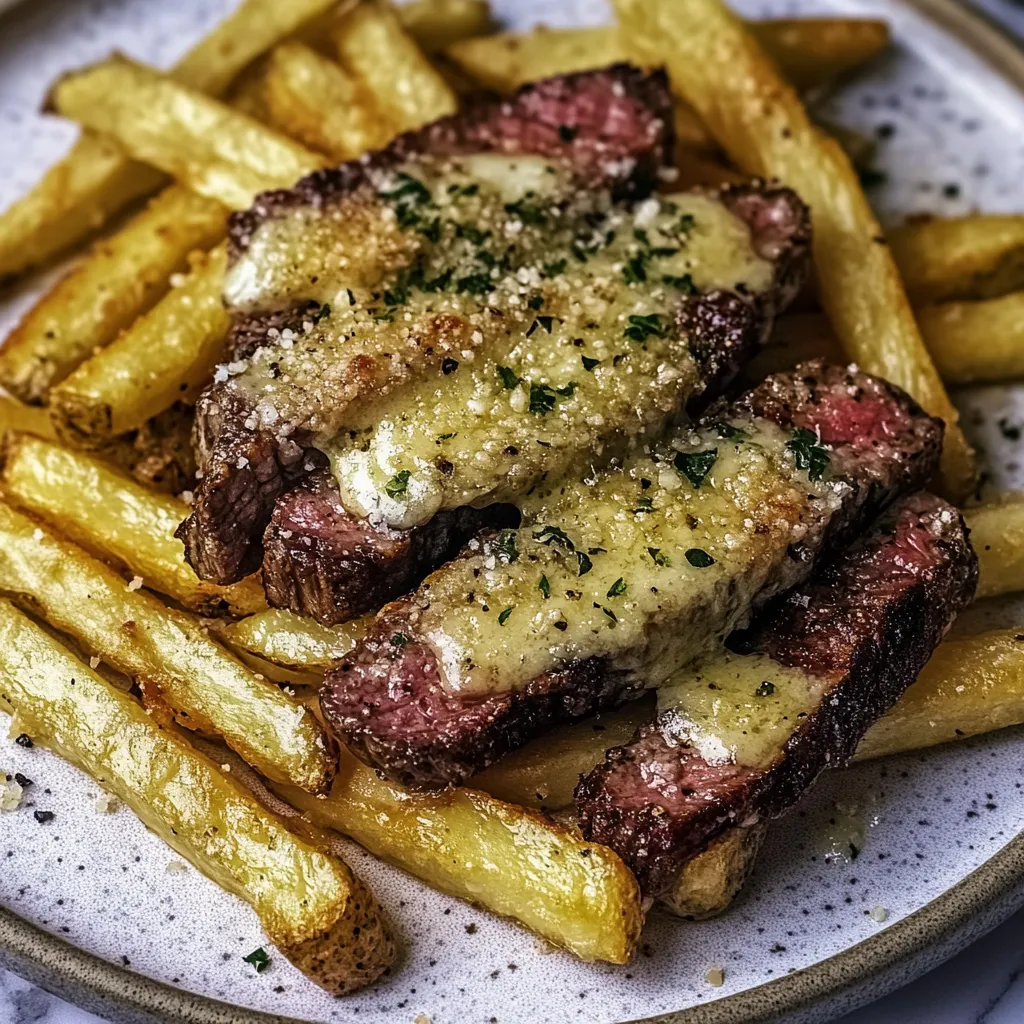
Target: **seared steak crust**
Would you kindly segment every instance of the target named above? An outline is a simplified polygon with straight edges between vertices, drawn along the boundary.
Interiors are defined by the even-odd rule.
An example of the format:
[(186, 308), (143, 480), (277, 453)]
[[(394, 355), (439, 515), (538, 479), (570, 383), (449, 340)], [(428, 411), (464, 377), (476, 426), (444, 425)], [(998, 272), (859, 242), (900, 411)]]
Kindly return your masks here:
[[(417, 604), (408, 598), (386, 607), (362, 644), (325, 678), (320, 703), (330, 725), (355, 753), (393, 779), (407, 785), (425, 787), (459, 783), (513, 749), (559, 724), (619, 705), (641, 693), (648, 682), (600, 657), (569, 663), (538, 678), (520, 690), (477, 697), (450, 693), (443, 685), (436, 654), (416, 630)], [(776, 375), (739, 401), (738, 410), (753, 409), (769, 420), (819, 429), (830, 448), (833, 470), (850, 484), (841, 508), (808, 534), (801, 549), (792, 551), (786, 578), (805, 579), (818, 553), (859, 531), (883, 506), (910, 488), (922, 487), (936, 469), (943, 428), (897, 388), (867, 374), (811, 362), (791, 374)]]
[(645, 892), (657, 895), (671, 887), (684, 864), (732, 825), (748, 825), (775, 816), (793, 804), (826, 766), (845, 764), (870, 725), (882, 715), (914, 680), (957, 613), (972, 599), (977, 580), (977, 561), (958, 510), (932, 495), (918, 492), (888, 511), (867, 536), (820, 571), (815, 580), (769, 611), (743, 643), (744, 652), (761, 652), (782, 666), (802, 669), (823, 681), (819, 703), (794, 729), (768, 768), (707, 762), (692, 746), (669, 743), (657, 722), (639, 730), (631, 744), (608, 751), (605, 761), (581, 780), (575, 796), (585, 837), (614, 847), (637, 876)]

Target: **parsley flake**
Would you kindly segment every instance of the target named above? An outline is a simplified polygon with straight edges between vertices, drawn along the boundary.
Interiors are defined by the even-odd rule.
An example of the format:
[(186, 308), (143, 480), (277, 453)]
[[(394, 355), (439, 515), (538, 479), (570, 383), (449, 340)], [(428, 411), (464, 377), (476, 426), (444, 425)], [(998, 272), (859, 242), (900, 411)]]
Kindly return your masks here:
[(516, 388), (522, 379), (509, 367), (498, 365), (496, 369), (497, 374), (506, 390), (512, 390)]
[(257, 973), (261, 973), (269, 967), (271, 961), (269, 956), (263, 947), (259, 947), (246, 956), (242, 957), (243, 961), (253, 966)]
[(390, 639), (390, 644), (395, 647), (401, 647), (408, 643), (409, 638), (406, 634), (399, 632), (392, 635)]
[[(331, 307), (329, 303), (324, 303), (313, 317), (313, 323), (317, 324), (331, 316)], [(354, 302), (350, 302), (350, 304), (354, 304)]]
[(554, 408), (556, 397), (554, 391), (548, 385), (531, 383), (529, 398), (529, 411), (536, 414), (543, 415), (550, 411)]
[(548, 334), (552, 333), (553, 322), (555, 318), (549, 315), (542, 315), (536, 317), (526, 333), (526, 337), (531, 337), (539, 327), (543, 328)]
[(691, 295), (696, 293), (697, 289), (690, 274), (684, 274), (682, 275), (662, 275), (662, 282), (681, 291), (685, 294)]
[(516, 542), (516, 531), (513, 529), (505, 529), (500, 532), (494, 545), (494, 549), (505, 564), (510, 564), (515, 562), (519, 559), (519, 554)]
[(729, 440), (742, 440), (746, 439), (747, 435), (745, 431), (727, 422), (716, 424), (714, 428), (719, 437)]
[(830, 464), (830, 457), (826, 449), (820, 445), (816, 434), (805, 428), (797, 428), (791, 440), (785, 446), (794, 453), (797, 467), (802, 470), (806, 470), (811, 481), (819, 481)]
[(641, 253), (629, 258), (623, 267), (623, 278), (627, 284), (635, 284), (647, 281), (646, 263), (648, 258), (647, 254)]
[(492, 289), (492, 283), (489, 274), (483, 273), (476, 273), (459, 279), (456, 283), (456, 288), (459, 293), (478, 295), (487, 295)]
[(703, 451), (687, 453), (681, 452), (677, 453), (674, 459), (674, 467), (685, 476), (695, 488), (699, 487), (707, 476), (717, 459), (717, 447)]
[(627, 589), (627, 585), (622, 577), (620, 577), (613, 583), (607, 592), (607, 597), (615, 597), (620, 596), (625, 593)]
[(755, 696), (762, 697), (771, 696), (775, 691), (775, 685), (771, 682), (766, 680), (761, 682), (757, 689), (755, 691)]
[(534, 539), (546, 545), (556, 544), (563, 547), (569, 551), (575, 551), (575, 546), (571, 539), (560, 529), (554, 526), (546, 525), (532, 535)]
[(394, 499), (402, 497), (406, 495), (411, 474), (410, 470), (402, 470), (394, 475), (385, 486), (385, 490), (388, 496)]
[(586, 553), (579, 551), (575, 552), (578, 563), (578, 576), (584, 575), (591, 571), (593, 567), (592, 561)]
[(596, 366), (600, 364), (600, 360), (582, 355), (581, 359), (584, 370), (588, 372), (592, 372)]
[(685, 557), (691, 566), (698, 568), (707, 568), (714, 564), (715, 560), (703, 549), (695, 548), (690, 548), (685, 553)]
[(661, 323), (661, 316), (657, 314), (638, 315), (634, 314), (628, 317), (628, 326), (624, 331), (624, 336), (632, 340), (640, 342), (645, 341), (649, 336), (664, 337), (664, 329)]
[(545, 600), (550, 599), (551, 589), (550, 583), (546, 574), (541, 576), (538, 584), (538, 588), (541, 592)]
[(664, 567), (670, 566), (671, 562), (668, 556), (664, 555), (660, 549), (649, 547), (647, 549), (648, 553), (656, 565)]
[(558, 276), (565, 272), (568, 261), (564, 258), (547, 264), (543, 266), (543, 273), (546, 278), (553, 278)]
[(504, 626), (513, 611), (513, 607), (509, 606), (501, 611), (498, 616), (498, 623), (500, 626)]
[[(526, 197), (517, 201), (505, 204), (505, 210), (526, 225), (540, 226), (544, 224), (546, 219), (543, 209), (537, 204), (528, 202)], [(527, 193), (528, 197), (533, 193)]]

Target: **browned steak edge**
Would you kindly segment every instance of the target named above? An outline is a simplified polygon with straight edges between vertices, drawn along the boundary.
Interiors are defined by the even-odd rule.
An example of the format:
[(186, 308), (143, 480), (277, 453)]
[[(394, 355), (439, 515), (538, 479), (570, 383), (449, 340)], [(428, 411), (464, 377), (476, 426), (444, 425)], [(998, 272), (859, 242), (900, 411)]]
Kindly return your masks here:
[(576, 788), (576, 803), (585, 837), (613, 847), (636, 874), (645, 893), (658, 894), (672, 887), (684, 864), (733, 825), (747, 825), (778, 815), (796, 801), (826, 766), (845, 764), (868, 727), (894, 703), (917, 676), (954, 617), (974, 597), (978, 565), (960, 513), (946, 502), (927, 493), (916, 493), (885, 514), (868, 535), (817, 574), (817, 578), (766, 614), (743, 649), (765, 653), (781, 665), (801, 668), (828, 681), (819, 706), (796, 728), (771, 767), (759, 770), (734, 764), (708, 764), (692, 747), (670, 745), (656, 723), (641, 728), (629, 745), (612, 749)]
[[(474, 699), (451, 694), (443, 688), (435, 654), (417, 634), (414, 598), (387, 605), (366, 638), (343, 664), (327, 673), (320, 702), (330, 726), (357, 755), (403, 785), (426, 787), (460, 783), (514, 748), (556, 726), (618, 705), (642, 692), (647, 682), (615, 669), (601, 657), (573, 663), (538, 678), (522, 690)], [(902, 390), (869, 375), (820, 363), (806, 364), (793, 373), (775, 375), (737, 403), (736, 409), (757, 409), (770, 420), (820, 429), (831, 450), (835, 470), (852, 485), (842, 508), (810, 536), (804, 548), (790, 553), (805, 576), (819, 553), (845, 541), (897, 496), (924, 485), (937, 466), (942, 434), (941, 423), (928, 417)], [(849, 433), (843, 437), (836, 415), (849, 419)]]

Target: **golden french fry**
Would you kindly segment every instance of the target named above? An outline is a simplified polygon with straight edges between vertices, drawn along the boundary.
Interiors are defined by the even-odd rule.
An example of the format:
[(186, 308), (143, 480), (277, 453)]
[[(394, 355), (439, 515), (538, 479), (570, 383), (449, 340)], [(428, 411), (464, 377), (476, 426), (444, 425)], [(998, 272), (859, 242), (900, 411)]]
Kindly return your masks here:
[(365, 633), (369, 619), (359, 619), (333, 627), (326, 627), (312, 619), (283, 609), (269, 609), (223, 626), (220, 634), (227, 644), (287, 668), (311, 671), (323, 671), (347, 654)]
[(1024, 590), (1024, 494), (1009, 494), (997, 500), (966, 510), (964, 516), (971, 533), (971, 542), (978, 556), (980, 569), (977, 597), (982, 598), (1002, 595)]
[(675, 86), (683, 93), (734, 162), (748, 172), (790, 184), (813, 209), (815, 267), (821, 301), (849, 359), (903, 387), (930, 412), (947, 422), (942, 464), (944, 492), (959, 499), (968, 494), (974, 475), (971, 453), (957, 423), (958, 417), (920, 336), (895, 263), (850, 162), (838, 144), (813, 127), (800, 100), (741, 22), (718, 0), (689, 0), (684, 5), (668, 0), (615, 0), (621, 29), (631, 48), (668, 68)]
[(0, 395), (0, 439), (10, 430), (23, 431), (51, 441), (57, 437), (48, 410), (37, 406), (28, 406), (6, 395)]
[(276, 47), (269, 56), (262, 92), (267, 122), (270, 126), (339, 162), (352, 159), (367, 151), (381, 147), (396, 133), (394, 128), (355, 79), (339, 65), (300, 42), (288, 42)]
[(84, 447), (96, 447), (121, 434), (138, 427), (179, 400), (192, 401), (207, 383), (223, 352), (223, 343), (232, 322), (221, 300), (227, 253), (225, 243), (201, 257), (184, 283), (175, 288), (108, 347), (84, 363), (50, 392), (50, 405), (59, 434), (69, 443)]
[(273, 791), (300, 810), (317, 826), (335, 829), (351, 837), (379, 857), (424, 880), (433, 887), (518, 921), (549, 941), (585, 960), (627, 963), (638, 939), (643, 917), (637, 883), (620, 859), (609, 849), (583, 841), (546, 818), (472, 790), (456, 789), (438, 794), (411, 793), (379, 778), (374, 771), (343, 751), (338, 775), (328, 798), (319, 800), (291, 787), (272, 786)]
[(70, 541), (63, 540), (33, 519), (0, 503), (0, 591), (27, 605), (53, 626), (74, 637), (84, 649), (125, 674), (138, 679), (151, 702), (169, 705), (182, 725), (222, 737), (236, 752), (265, 776), (315, 792), (325, 792), (333, 773), (333, 759), (323, 729), (308, 710), (292, 701), (276, 686), (253, 673), (210, 638), (197, 619), (169, 607), (139, 588), (144, 580), (127, 584), (121, 576)]
[(378, 107), (399, 131), (415, 128), (455, 111), (457, 107), (456, 96), (406, 31), (394, 10), (381, 0), (367, 0), (338, 20), (332, 29), (332, 40), (341, 64), (351, 71), (374, 99)]
[(248, 207), (258, 192), (292, 186), (298, 178), (324, 164), (322, 157), (230, 107), (182, 85), (170, 77), (120, 56), (63, 76), (52, 87), (47, 108), (116, 138), (130, 156), (156, 166), (198, 193), (240, 210)]
[(44, 401), (51, 386), (63, 379), (95, 351), (104, 347), (167, 292), (169, 275), (186, 268), (188, 253), (211, 246), (223, 236), (227, 212), (221, 204), (178, 186), (170, 186), (122, 230), (101, 241), (25, 315), (0, 348), (0, 383), (24, 402)]
[(427, 54), (434, 54), (459, 41), (488, 33), (494, 24), (488, 0), (413, 0), (396, 6), (396, 12), (403, 27), (416, 41)]
[[(153, 168), (130, 160), (116, 141), (86, 132), (65, 157), (50, 169), (36, 187), (0, 215), (0, 281), (19, 274), (81, 241), (130, 203), (155, 191), (166, 178)], [(190, 88), (218, 96), (243, 69), (269, 48), (336, 4), (336, 0), (243, 0), (229, 16), (201, 41), (172, 69), (172, 76)]]
[(252, 906), (278, 950), (317, 983), (338, 995), (374, 981), (393, 960), (394, 947), (375, 899), (346, 866), (290, 832), (239, 783), (172, 731), (161, 727), (132, 697), (115, 689), (7, 601), (0, 601), (0, 708), (17, 716), (19, 727), (94, 778), (135, 812), (149, 828), (205, 875)]
[(0, 477), (6, 496), (91, 551), (120, 564), (152, 588), (171, 597), (184, 606), (203, 615), (214, 615), (226, 609), (236, 615), (248, 615), (267, 608), (261, 584), (254, 577), (225, 588), (199, 579), (184, 559), (182, 546), (172, 533), (189, 512), (187, 503), (142, 486), (104, 461), (21, 433), (8, 438), (6, 457)]
[(916, 219), (887, 233), (890, 247), (901, 273), (908, 293), (916, 303), (932, 303), (955, 299), (984, 299), (997, 297), (1024, 287), (1024, 215), (1008, 214), (972, 214), (957, 218)]

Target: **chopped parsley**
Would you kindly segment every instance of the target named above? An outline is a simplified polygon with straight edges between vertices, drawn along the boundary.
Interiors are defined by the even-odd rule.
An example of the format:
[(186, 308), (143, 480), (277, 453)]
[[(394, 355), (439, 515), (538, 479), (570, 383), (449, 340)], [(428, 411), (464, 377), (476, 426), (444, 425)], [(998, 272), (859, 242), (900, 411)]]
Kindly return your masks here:
[(390, 644), (395, 647), (401, 647), (408, 643), (408, 636), (403, 633), (399, 632), (392, 635), (390, 639)]
[(627, 585), (622, 577), (620, 577), (613, 583), (607, 592), (607, 597), (615, 597), (623, 595), (627, 589)]
[(446, 440), (451, 439), (457, 436), (457, 432), (451, 432), (438, 435), (436, 440), (439, 442)]
[[(325, 319), (329, 318), (331, 314), (331, 307), (329, 303), (324, 303), (313, 317), (313, 323), (318, 324)], [(354, 301), (349, 303), (354, 305)]]
[(671, 565), (670, 559), (662, 553), (661, 549), (650, 547), (647, 548), (648, 553), (656, 565), (664, 567), (667, 567)]
[(492, 282), (489, 274), (485, 273), (471, 274), (459, 279), (456, 283), (456, 288), (459, 293), (478, 295), (487, 295), (492, 289)]
[(827, 450), (818, 443), (817, 434), (805, 428), (797, 428), (791, 440), (787, 442), (786, 447), (794, 453), (797, 467), (802, 470), (806, 470), (811, 481), (820, 480), (830, 464), (830, 458)]
[(527, 304), (529, 309), (538, 310), (542, 308), (545, 300), (541, 294), (536, 294), (531, 296)]
[(546, 384), (531, 383), (529, 397), (529, 411), (541, 415), (545, 414), (554, 408), (557, 396), (570, 397), (575, 393), (576, 386), (574, 382), (570, 382), (562, 387), (554, 388)]
[(533, 534), (533, 538), (541, 543), (549, 546), (553, 543), (563, 547), (569, 551), (575, 551), (575, 546), (571, 539), (560, 529), (554, 526), (546, 525)]
[(681, 291), (685, 294), (695, 294), (697, 290), (691, 275), (687, 273), (682, 275), (662, 275), (662, 282)]
[(442, 375), (449, 375), (460, 366), (458, 361), (452, 358), (448, 358), (443, 360), (441, 365)]
[(536, 317), (527, 331), (525, 336), (530, 337), (536, 332), (539, 327), (543, 328), (548, 334), (551, 334), (555, 317), (548, 315), (542, 315)]
[(584, 370), (588, 372), (592, 372), (596, 366), (600, 364), (600, 360), (582, 355), (581, 359)]
[(503, 627), (513, 611), (513, 607), (510, 606), (503, 609), (498, 616), (498, 624)]
[(425, 185), (418, 179), (404, 172), (399, 172), (396, 176), (397, 185), (390, 191), (380, 193), (381, 197), (400, 203), (407, 203), (426, 204), (431, 202), (431, 194)]
[(715, 560), (703, 549), (695, 548), (690, 548), (685, 553), (685, 557), (689, 564), (697, 568), (707, 568), (714, 564)]
[(653, 314), (641, 315), (633, 314), (628, 317), (628, 326), (624, 331), (624, 336), (634, 341), (643, 342), (649, 337), (665, 337), (660, 314)]
[(747, 436), (745, 431), (734, 426), (726, 421), (722, 423), (716, 424), (714, 428), (719, 437), (728, 440), (744, 440)]
[(482, 245), (490, 235), (490, 231), (484, 231), (470, 224), (457, 223), (455, 230), (456, 236), (460, 238), (464, 238), (474, 245)]
[(564, 258), (544, 265), (543, 270), (545, 278), (553, 278), (558, 276), (565, 272), (568, 261)]
[(622, 271), (624, 279), (627, 284), (635, 284), (647, 281), (646, 265), (648, 258), (647, 254), (639, 253), (629, 258), (625, 264)]
[(551, 589), (550, 583), (546, 574), (543, 574), (540, 579), (538, 584), (538, 588), (541, 592), (545, 600), (550, 599)]
[(578, 576), (584, 575), (591, 571), (593, 567), (592, 561), (586, 553), (579, 551), (575, 552), (578, 563)]
[(510, 564), (515, 562), (519, 559), (519, 554), (516, 543), (516, 531), (512, 529), (504, 529), (499, 534), (494, 546), (494, 548), (505, 564)]
[(618, 621), (617, 617), (613, 611), (607, 607), (601, 606), (602, 612), (611, 620), (613, 624), (616, 624)]
[(529, 191), (525, 197), (517, 201), (505, 204), (505, 210), (526, 225), (540, 226), (544, 224), (546, 219), (544, 211), (540, 205), (526, 201), (534, 194)]
[(757, 689), (755, 691), (755, 696), (760, 697), (764, 697), (771, 696), (775, 691), (775, 685), (771, 682), (766, 680), (761, 682)]
[(497, 374), (506, 390), (512, 390), (516, 388), (522, 379), (509, 367), (498, 365), (496, 369)]
[(243, 961), (253, 966), (257, 973), (261, 973), (269, 967), (271, 960), (269, 956), (263, 947), (259, 947), (249, 954), (243, 957)]
[(388, 496), (394, 499), (402, 497), (406, 495), (411, 474), (410, 470), (402, 470), (394, 475), (385, 486), (385, 490)]
[(632, 510), (636, 513), (645, 513), (654, 511), (653, 499), (646, 496), (641, 496), (637, 501), (637, 507)]
[(685, 476), (695, 488), (699, 487), (707, 476), (717, 459), (717, 447), (699, 452), (678, 452), (674, 459), (674, 467)]

